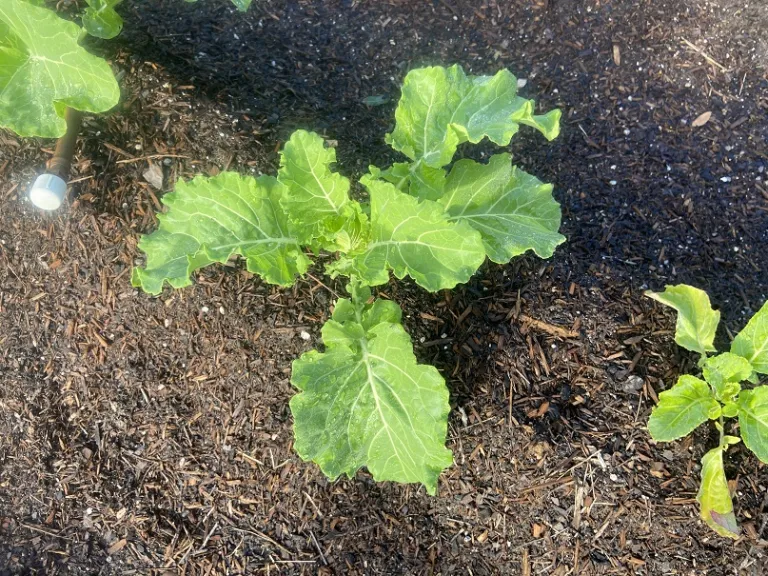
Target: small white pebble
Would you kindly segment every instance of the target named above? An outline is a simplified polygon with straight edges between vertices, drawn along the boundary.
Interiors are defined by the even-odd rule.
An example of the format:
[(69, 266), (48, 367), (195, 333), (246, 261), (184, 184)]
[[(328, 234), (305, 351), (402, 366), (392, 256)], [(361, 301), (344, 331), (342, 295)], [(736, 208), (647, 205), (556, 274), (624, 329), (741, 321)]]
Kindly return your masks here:
[(609, 182), (611, 186), (613, 186), (617, 185), (617, 181), (616, 180), (612, 180)]
[(220, 314), (224, 315), (226, 312), (225, 308), (222, 306), (220, 306), (219, 311)]
[(517, 81), (517, 86), (518, 88), (522, 88), (526, 86), (527, 84), (527, 79), (523, 78), (518, 78)]
[(203, 306), (201, 309), (201, 312), (205, 314), (207, 314), (209, 312), (209, 308), (207, 306)]
[(630, 135), (630, 131), (629, 129), (625, 129), (624, 131), (624, 135), (626, 136)]
[(610, 480), (614, 482), (618, 481), (618, 476), (615, 474), (610, 474), (609, 476)]
[(302, 330), (300, 333), (300, 336), (303, 340), (308, 341), (311, 339), (311, 335), (306, 331)]
[(165, 319), (164, 321), (164, 325), (166, 328), (170, 327), (171, 323), (171, 320), (169, 319)]
[(729, 176), (725, 176), (720, 178), (721, 182), (726, 183), (727, 183), (731, 182), (732, 178)]

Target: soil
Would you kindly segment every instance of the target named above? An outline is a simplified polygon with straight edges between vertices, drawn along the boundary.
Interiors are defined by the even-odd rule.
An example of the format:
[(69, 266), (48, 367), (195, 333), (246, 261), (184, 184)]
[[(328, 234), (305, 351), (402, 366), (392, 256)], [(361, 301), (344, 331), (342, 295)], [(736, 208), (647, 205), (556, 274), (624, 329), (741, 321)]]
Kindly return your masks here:
[[(91, 49), (108, 57), (121, 77), (123, 102), (112, 114), (86, 119), (74, 169), (71, 202), (52, 216), (35, 211), (24, 195), (53, 143), (0, 132), (0, 574), (228, 574), (548, 574), (765, 574), (768, 569), (767, 469), (738, 445), (729, 451), (727, 467), (744, 536), (736, 543), (717, 537), (697, 516), (698, 459), (717, 439), (705, 427), (682, 442), (655, 445), (643, 427), (659, 392), (695, 366), (695, 358), (673, 344), (674, 316), (642, 296), (644, 289), (685, 282), (707, 290), (722, 313), (721, 349), (768, 297), (768, 84), (763, 6), (688, 0), (538, 0), (530, 2), (435, 0), (256, 0), (245, 17), (222, 1), (125, 0), (125, 32), (114, 42), (89, 42)], [(352, 178), (397, 158), (385, 144), (402, 77), (412, 66), (458, 62), (475, 74), (508, 68), (528, 82), (521, 92), (536, 99), (542, 110), (563, 109), (562, 135), (551, 144), (527, 129), (509, 147), (521, 167), (554, 184), (568, 240), (548, 262), (526, 255), (505, 266), (486, 264), (466, 286), (432, 296), (409, 282), (394, 281), (380, 290), (403, 306), (419, 360), (438, 365), (452, 390), (449, 441), (456, 463), (441, 476), (437, 498), (418, 487), (374, 483), (366, 472), (331, 483), (292, 451), (290, 362), (318, 343), (320, 328), (342, 287), (314, 271), (290, 290), (276, 290), (248, 274), (238, 262), (200, 272), (193, 287), (151, 298), (130, 287), (130, 268), (140, 261), (137, 235), (154, 230), (161, 194), (142, 175), (162, 172), (166, 192), (178, 178), (224, 170), (275, 173), (279, 146), (297, 126), (337, 141), (338, 169)], [(371, 95), (387, 100), (378, 107), (363, 103)], [(703, 112), (712, 112), (706, 125), (692, 125)], [(478, 157), (491, 147), (462, 150)]]

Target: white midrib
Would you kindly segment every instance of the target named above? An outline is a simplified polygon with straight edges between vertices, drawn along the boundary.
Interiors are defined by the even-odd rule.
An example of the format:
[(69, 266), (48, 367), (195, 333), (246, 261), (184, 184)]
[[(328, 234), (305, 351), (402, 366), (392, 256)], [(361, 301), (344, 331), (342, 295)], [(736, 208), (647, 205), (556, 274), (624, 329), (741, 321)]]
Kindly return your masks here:
[(697, 405), (707, 402), (710, 398), (696, 398), (675, 416), (669, 424), (665, 427), (667, 430), (672, 429), (677, 422), (682, 418), (689, 415), (691, 411), (692, 411), (699, 406)]
[[(393, 437), (382, 409), (381, 402), (376, 389), (375, 380), (372, 370), (370, 358), (367, 346), (367, 341), (364, 336), (358, 340), (361, 350), (362, 361), (366, 368), (367, 383), (370, 389), (383, 427), (386, 432), (395, 455), (403, 467), (404, 462), (398, 450), (398, 446)], [(363, 325), (361, 311), (356, 306), (355, 312), (357, 323)]]
[(305, 156), (311, 173), (318, 186), (322, 192), (326, 200), (330, 205), (333, 209), (336, 214), (340, 216), (340, 207), (337, 207), (335, 203), (331, 198), (329, 192), (326, 191), (325, 187), (315, 172), (315, 167), (312, 163), (308, 156), (308, 154), (305, 150)]

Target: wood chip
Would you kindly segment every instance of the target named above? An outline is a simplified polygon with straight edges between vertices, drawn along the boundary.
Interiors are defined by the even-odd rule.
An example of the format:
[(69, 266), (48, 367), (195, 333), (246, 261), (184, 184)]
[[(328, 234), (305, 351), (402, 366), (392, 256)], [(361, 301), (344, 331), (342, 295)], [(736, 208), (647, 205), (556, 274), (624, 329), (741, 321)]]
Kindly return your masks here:
[(127, 540), (124, 538), (119, 540), (110, 546), (107, 551), (108, 555), (112, 555), (123, 549), (127, 545)]
[(712, 113), (711, 111), (706, 111), (698, 116), (692, 123), (692, 127), (699, 127), (703, 126), (708, 123), (711, 117)]

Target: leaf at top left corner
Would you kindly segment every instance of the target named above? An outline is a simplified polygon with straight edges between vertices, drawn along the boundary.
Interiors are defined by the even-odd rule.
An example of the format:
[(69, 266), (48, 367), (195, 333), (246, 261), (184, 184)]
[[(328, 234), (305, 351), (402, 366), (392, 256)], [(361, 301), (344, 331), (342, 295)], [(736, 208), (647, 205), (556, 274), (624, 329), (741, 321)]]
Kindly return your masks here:
[(110, 67), (104, 60), (90, 54), (77, 43), (81, 30), (77, 25), (59, 17), (52, 11), (22, 0), (2, 0), (0, 6), (0, 124), (22, 136), (61, 137), (66, 131), (64, 112), (67, 106), (81, 111), (96, 113), (106, 112), (118, 103), (120, 95), (119, 87)]
[(147, 255), (146, 267), (134, 269), (132, 284), (151, 294), (159, 294), (166, 282), (175, 288), (191, 285), (190, 276), (195, 270), (216, 262), (225, 263), (234, 253), (246, 258), (247, 270), (260, 276), (269, 283), (286, 286), (293, 284), (296, 276), (305, 273), (310, 263), (296, 239), (288, 222), (279, 205), (279, 199), (285, 189), (273, 177), (263, 176), (257, 179), (232, 172), (225, 172), (213, 177), (198, 176), (191, 181), (177, 183), (175, 191), (164, 196), (162, 201), (169, 209), (167, 213), (157, 215), (161, 225), (154, 233), (142, 237), (138, 247)]

